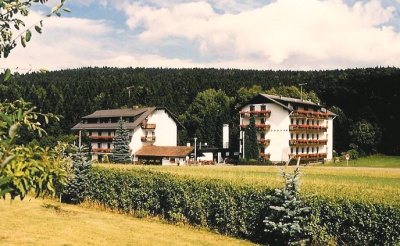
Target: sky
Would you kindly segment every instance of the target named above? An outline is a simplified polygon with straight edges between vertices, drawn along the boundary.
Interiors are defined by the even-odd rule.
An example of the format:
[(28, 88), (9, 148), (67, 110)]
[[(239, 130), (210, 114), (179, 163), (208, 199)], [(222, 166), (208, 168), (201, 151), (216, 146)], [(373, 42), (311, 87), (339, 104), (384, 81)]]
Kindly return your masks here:
[(35, 71), (40, 69), (57, 70), (87, 67), (152, 67), (175, 68), (226, 68), (264, 70), (323, 70), (374, 67), (400, 67), (400, 0), (265, 0), (205, 0), (201, 1), (163, 0), (66, 0), (64, 6), (72, 11), (59, 17), (44, 18), (59, 1), (51, 0), (43, 6), (35, 6), (30, 9), (30, 15), (25, 20), (27, 28), (43, 18), (43, 34), (38, 34), (32, 28), (32, 38), (25, 49), (19, 43), (7, 59), (0, 58), (0, 71), (6, 68), (19, 72)]

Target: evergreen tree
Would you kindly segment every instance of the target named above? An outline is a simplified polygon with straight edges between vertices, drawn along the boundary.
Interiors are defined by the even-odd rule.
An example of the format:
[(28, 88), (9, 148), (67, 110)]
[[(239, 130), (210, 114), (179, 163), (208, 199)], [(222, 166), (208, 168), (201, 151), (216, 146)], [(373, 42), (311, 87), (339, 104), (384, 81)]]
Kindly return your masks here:
[(67, 183), (67, 185), (64, 189), (61, 200), (63, 202), (75, 204), (81, 203), (84, 199), (86, 190), (88, 183), (89, 173), (91, 166), (91, 161), (87, 160), (86, 153), (84, 150), (85, 147), (80, 147), (77, 152), (77, 153), (73, 155), (72, 174), (70, 178)]
[(126, 128), (123, 120), (120, 118), (118, 122), (118, 128), (116, 131), (116, 137), (113, 142), (114, 148), (113, 156), (112, 158), (113, 162), (120, 163), (125, 163), (123, 164), (131, 163), (131, 159), (129, 151), (129, 132)]
[(258, 159), (259, 155), (259, 151), (257, 139), (257, 134), (254, 115), (250, 118), (250, 122), (248, 126), (246, 127), (245, 132), (245, 140), (244, 138), (245, 144), (245, 158), (249, 160), (250, 159)]
[(299, 182), (300, 172), (298, 165), (293, 173), (286, 173), (285, 170), (281, 170), (281, 175), (285, 182), (284, 188), (275, 190), (275, 194), (272, 198), (273, 206), (270, 206), (272, 213), (263, 221), (266, 225), (267, 237), (271, 239), (271, 245), (305, 245), (305, 244), (309, 237), (310, 228), (307, 225), (307, 217), (311, 211), (311, 207), (304, 207), (299, 196), (300, 188), (300, 180)]

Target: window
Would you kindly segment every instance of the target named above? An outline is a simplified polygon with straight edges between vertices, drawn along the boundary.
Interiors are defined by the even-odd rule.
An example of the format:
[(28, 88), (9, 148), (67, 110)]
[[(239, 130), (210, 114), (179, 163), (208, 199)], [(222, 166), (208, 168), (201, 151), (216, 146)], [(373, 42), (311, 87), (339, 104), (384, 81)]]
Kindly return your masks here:
[(260, 136), (261, 139), (265, 139), (265, 133), (261, 133)]
[(102, 132), (100, 131), (98, 131), (98, 136), (102, 136)]
[(97, 143), (97, 147), (100, 148), (101, 148), (101, 143)]
[(261, 124), (265, 124), (265, 118), (261, 118), (260, 120)]
[(111, 147), (111, 143), (107, 143), (107, 148), (110, 149)]
[(250, 106), (250, 111), (255, 111), (255, 106), (253, 105)]
[(266, 110), (266, 105), (261, 105), (261, 110)]

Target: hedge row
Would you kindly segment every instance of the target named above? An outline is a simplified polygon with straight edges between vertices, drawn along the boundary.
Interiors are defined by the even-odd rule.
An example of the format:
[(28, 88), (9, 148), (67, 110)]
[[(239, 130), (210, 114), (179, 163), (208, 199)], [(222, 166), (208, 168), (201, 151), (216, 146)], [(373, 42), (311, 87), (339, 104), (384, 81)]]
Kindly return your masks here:
[[(274, 194), (273, 190), (238, 185), (219, 180), (209, 180), (202, 178), (185, 177), (146, 170), (135, 170), (107, 169), (99, 167), (95, 167), (91, 170), (86, 199), (91, 202), (99, 203), (107, 207), (138, 216), (159, 216), (169, 221), (201, 226), (216, 230), (220, 233), (261, 243), (267, 243), (272, 241), (264, 231), (265, 226), (263, 220), (270, 215), (271, 196)], [(400, 208), (394, 208), (370, 204), (361, 204), (345, 201), (334, 201), (315, 197), (305, 199), (305, 205), (312, 206), (312, 215), (309, 220), (313, 245), (320, 245), (329, 243), (343, 245), (393, 245), (400, 242)]]

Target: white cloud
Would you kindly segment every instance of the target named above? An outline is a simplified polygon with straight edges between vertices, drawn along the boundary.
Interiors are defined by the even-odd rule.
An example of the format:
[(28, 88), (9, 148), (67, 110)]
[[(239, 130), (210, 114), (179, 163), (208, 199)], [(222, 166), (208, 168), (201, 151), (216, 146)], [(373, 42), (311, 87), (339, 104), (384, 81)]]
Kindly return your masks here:
[(144, 42), (158, 43), (165, 39), (173, 37), (184, 38), (198, 42), (198, 50), (204, 56), (217, 55), (221, 58), (250, 57), (262, 59), (267, 63), (278, 64), (284, 64), (293, 56), (302, 56), (320, 61), (326, 61), (330, 57), (352, 61), (386, 63), (386, 55), (388, 51), (400, 54), (400, 46), (387, 47), (388, 39), (396, 43), (400, 43), (399, 35), (390, 27), (378, 27), (388, 21), (393, 15), (393, 8), (383, 8), (378, 0), (374, 0), (364, 3), (358, 2), (351, 7), (341, 1), (333, 0), (322, 1), (314, 0), (279, 0), (261, 8), (246, 10), (236, 14), (225, 13), (217, 14), (210, 3), (204, 2), (181, 3), (166, 7), (159, 8), (136, 3), (124, 8), (128, 17), (127, 24), (132, 28), (142, 28), (139, 38)]
[[(73, 0), (72, 13), (62, 18), (52, 18), (44, 20), (43, 35), (35, 33), (25, 49), (20, 46), (15, 49), (7, 59), (2, 59), (0, 67), (36, 68), (61, 69), (87, 66), (146, 67), (203, 67), (261, 69), (297, 69), (306, 70), (377, 66), (400, 66), (400, 35), (392, 23), (400, 10), (393, 7), (383, 7), (378, 0), (363, 1), (348, 5), (340, 0), (289, 0), (263, 1), (241, 1), (227, 0), (193, 1), (173, 0), (129, 1), (125, 0), (101, 1), (86, 0), (78, 2)], [(76, 4), (98, 11), (114, 11), (98, 15), (105, 19), (94, 20), (84, 16), (73, 17)], [(32, 11), (28, 23), (33, 23), (46, 14)], [(106, 6), (108, 8), (95, 8), (94, 4)], [(125, 17), (126, 23), (117, 23)]]

